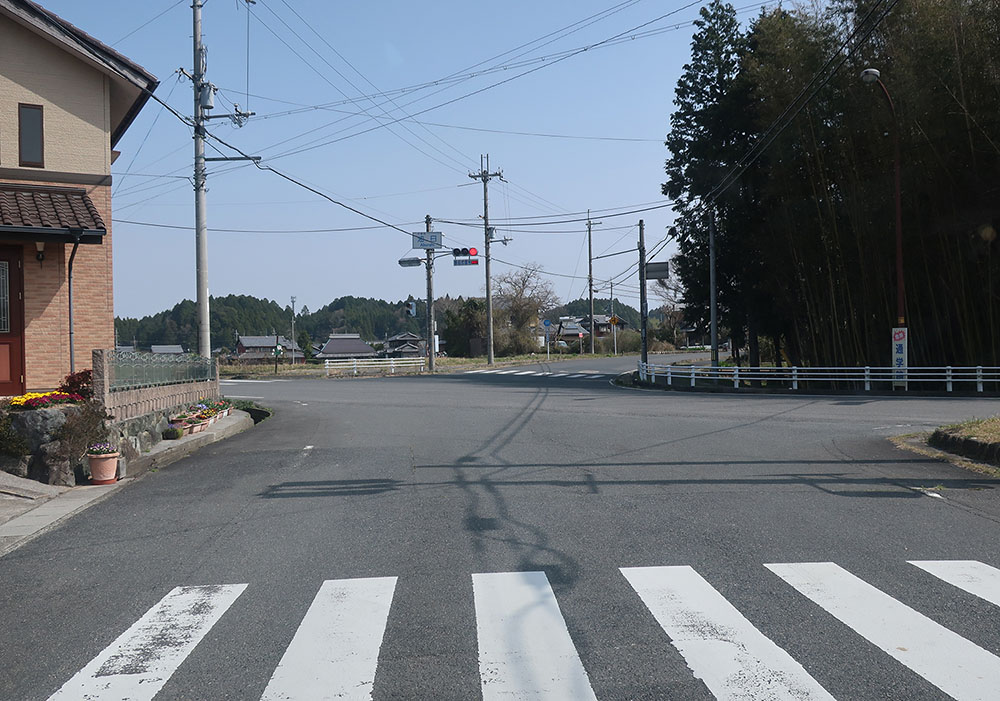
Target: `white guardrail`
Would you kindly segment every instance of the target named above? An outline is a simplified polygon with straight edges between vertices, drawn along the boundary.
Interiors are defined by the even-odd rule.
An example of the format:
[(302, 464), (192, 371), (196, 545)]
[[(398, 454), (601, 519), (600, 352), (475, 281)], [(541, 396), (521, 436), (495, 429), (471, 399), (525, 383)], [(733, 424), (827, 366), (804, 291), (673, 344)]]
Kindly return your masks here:
[(349, 373), (355, 375), (363, 373), (384, 373), (395, 374), (397, 370), (423, 372), (426, 365), (426, 358), (371, 358), (369, 359), (349, 359), (335, 360), (329, 359), (325, 360), (326, 375)]
[(1000, 382), (1000, 368), (980, 366), (972, 367), (914, 367), (908, 368), (874, 367), (722, 367), (645, 364), (640, 361), (638, 367), (640, 381), (647, 382), (665, 381), (667, 386), (695, 386), (700, 381), (728, 382), (735, 389), (758, 382), (796, 390), (802, 385), (817, 384), (846, 388), (851, 386), (871, 392), (874, 384), (886, 389), (902, 385), (905, 389), (909, 383), (923, 384), (928, 390), (927, 384), (936, 383), (948, 392), (953, 392), (956, 384), (974, 386), (977, 392), (984, 392), (984, 384), (992, 383), (994, 391)]

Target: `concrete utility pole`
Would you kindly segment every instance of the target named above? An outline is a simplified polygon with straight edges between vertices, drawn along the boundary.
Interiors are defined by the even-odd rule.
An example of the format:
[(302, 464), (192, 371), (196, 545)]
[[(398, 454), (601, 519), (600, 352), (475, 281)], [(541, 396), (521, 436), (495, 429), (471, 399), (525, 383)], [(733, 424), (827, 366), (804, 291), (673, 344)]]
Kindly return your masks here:
[[(434, 314), (433, 275), (434, 249), (426, 249), (426, 256), (427, 304), (427, 342), (428, 364), (429, 371), (433, 373), (435, 370), (435, 350), (434, 336), (435, 318)], [(425, 229), (428, 234), (432, 229), (432, 219), (429, 214), (425, 216)]]
[[(207, 111), (214, 109), (214, 94), (216, 87), (204, 78), (207, 70), (207, 51), (202, 42), (202, 8), (207, 0), (192, 0), (193, 20), (193, 68), (190, 74), (182, 68), (180, 72), (192, 81), (194, 96), (194, 113), (193, 117), (194, 143), (195, 236), (196, 240), (196, 303), (198, 322), (198, 336), (199, 356), (211, 357), (208, 263), (206, 183), (207, 179), (206, 161), (259, 160), (259, 157), (227, 157), (205, 158), (206, 121), (215, 118), (230, 118), (238, 126), (242, 126), (253, 113), (240, 110), (237, 103), (233, 114), (208, 116)], [(256, 0), (243, 0), (249, 4), (255, 4)]]
[(647, 325), (648, 312), (646, 290), (646, 253), (644, 241), (644, 221), (639, 219), (639, 237), (638, 241), (639, 263), (640, 305), (641, 360), (644, 364), (648, 362)]
[(491, 284), (491, 256), (490, 247), (493, 236), (493, 232), (489, 226), (488, 203), (488, 182), (493, 176), (502, 179), (502, 171), (489, 173), (489, 158), (488, 153), (485, 157), (481, 156), (481, 170), (477, 173), (469, 173), (470, 178), (482, 181), (483, 185), (484, 226), (485, 240), (484, 248), (486, 289), (486, 315), (487, 337), (487, 357), (488, 365), (494, 365), (493, 316), (492, 289)]
[(719, 362), (717, 311), (716, 268), (715, 233), (715, 218), (714, 209), (709, 212), (709, 243), (710, 265), (710, 321), (711, 343), (711, 363), (713, 368), (718, 368)]
[[(203, 104), (208, 105), (211, 88), (205, 81), (206, 62), (205, 49), (202, 43), (202, 8), (205, 0), (193, 0), (193, 71), (192, 80), (194, 92), (194, 179), (195, 203), (196, 271), (196, 301), (199, 327), (198, 354), (206, 358), (211, 356), (210, 337), (210, 317), (207, 260), (206, 179), (205, 152), (205, 125)], [(203, 95), (204, 91), (209, 91), (209, 95)]]
[(296, 297), (291, 295), (292, 318), (291, 319), (291, 337), (290, 341), (291, 363), (294, 368), (295, 360), (295, 354), (294, 350), (296, 341), (295, 336), (295, 307)]
[(592, 224), (601, 224), (601, 222), (592, 222), (590, 219), (590, 211), (588, 208), (587, 219), (588, 247), (588, 254), (589, 270), (588, 275), (589, 297), (590, 329), (590, 353), (595, 354), (595, 346), (596, 326), (594, 318), (594, 301), (593, 278), (592, 230)]

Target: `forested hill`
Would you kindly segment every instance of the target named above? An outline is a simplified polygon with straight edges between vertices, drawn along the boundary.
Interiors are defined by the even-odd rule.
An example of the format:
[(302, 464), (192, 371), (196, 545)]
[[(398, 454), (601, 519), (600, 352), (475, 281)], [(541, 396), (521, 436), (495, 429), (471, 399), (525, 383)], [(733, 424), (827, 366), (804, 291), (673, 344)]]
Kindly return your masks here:
[[(347, 296), (337, 299), (313, 313), (306, 307), (296, 311), (296, 336), (302, 338), (303, 331), (310, 339), (323, 340), (331, 333), (359, 333), (365, 340), (377, 340), (405, 331), (420, 333), (419, 320), (406, 315), (404, 301), (395, 302)], [(292, 313), (290, 306), (283, 307), (273, 301), (246, 295), (231, 295), (210, 298), (212, 348), (235, 349), (237, 335), (261, 335), (276, 333), (289, 337)], [(185, 299), (169, 310), (140, 318), (116, 318), (115, 323), (118, 343), (147, 349), (154, 344), (179, 344), (189, 351), (197, 351), (197, 310), (194, 302)]]

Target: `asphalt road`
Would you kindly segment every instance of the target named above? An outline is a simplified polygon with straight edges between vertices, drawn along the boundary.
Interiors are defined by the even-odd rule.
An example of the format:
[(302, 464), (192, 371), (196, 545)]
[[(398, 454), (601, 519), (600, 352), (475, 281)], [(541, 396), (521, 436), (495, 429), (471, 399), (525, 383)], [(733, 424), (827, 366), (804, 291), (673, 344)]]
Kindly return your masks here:
[(784, 698), (891, 699), (997, 698), (1000, 675), (1000, 482), (895, 448), (886, 438), (996, 411), (995, 400), (703, 395), (615, 388), (609, 375), (634, 368), (633, 359), (574, 360), (504, 373), (374, 379), (225, 382), (226, 395), (256, 397), (277, 414), (250, 431), (138, 481), (0, 560), (0, 699), (64, 698), (248, 699), (327, 697), (393, 699), (559, 698), (640, 699)]

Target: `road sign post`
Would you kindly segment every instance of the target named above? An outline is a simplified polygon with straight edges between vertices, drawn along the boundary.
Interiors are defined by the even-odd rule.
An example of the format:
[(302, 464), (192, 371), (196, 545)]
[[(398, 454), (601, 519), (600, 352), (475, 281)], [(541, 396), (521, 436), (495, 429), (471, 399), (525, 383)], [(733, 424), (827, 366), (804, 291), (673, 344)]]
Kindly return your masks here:
[(893, 387), (901, 387), (905, 390), (907, 386), (908, 348), (908, 329), (905, 327), (892, 328), (892, 356), (893, 378)]
[(543, 325), (545, 329), (545, 336), (546, 356), (548, 362), (550, 358), (550, 346), (549, 333), (551, 325), (551, 321), (548, 319), (543, 320)]

